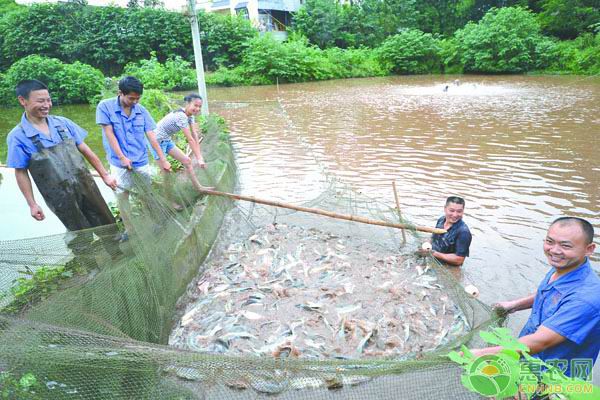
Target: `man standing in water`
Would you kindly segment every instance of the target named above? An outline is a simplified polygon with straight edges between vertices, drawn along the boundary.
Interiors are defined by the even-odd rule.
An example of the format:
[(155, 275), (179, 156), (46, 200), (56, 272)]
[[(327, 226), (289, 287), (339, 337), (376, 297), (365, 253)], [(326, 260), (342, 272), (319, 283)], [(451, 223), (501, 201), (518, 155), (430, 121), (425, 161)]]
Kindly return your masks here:
[[(117, 184), (115, 179), (109, 175), (98, 157), (84, 142), (87, 132), (67, 118), (50, 115), (52, 103), (47, 86), (38, 80), (23, 80), (16, 87), (16, 94), (19, 102), (24, 109), (20, 124), (11, 131), (7, 138), (8, 149), (7, 166), (15, 169), (16, 181), (30, 209), (31, 216), (38, 221), (45, 220), (44, 210), (35, 201), (30, 178), (30, 174), (48, 206), (61, 221), (70, 232), (116, 223), (83, 159), (85, 157), (107, 185), (114, 190)], [(68, 244), (76, 254), (81, 253), (93, 239), (91, 233), (87, 233), (84, 240), (73, 240)]]
[(464, 212), (465, 202), (462, 197), (451, 196), (447, 198), (444, 210), (444, 216), (440, 217), (436, 224), (436, 228), (440, 228), (448, 231), (443, 234), (432, 234), (432, 248), (431, 255), (437, 259), (447, 264), (454, 266), (461, 266), (469, 254), (469, 248), (472, 240), (472, 236), (468, 227), (462, 219)]
[[(519, 335), (519, 341), (528, 347), (532, 355), (561, 369), (568, 376), (585, 380), (590, 373), (600, 350), (600, 278), (591, 268), (588, 257), (595, 251), (593, 226), (586, 220), (574, 217), (562, 217), (552, 222), (543, 244), (544, 253), (552, 268), (543, 279), (535, 294), (520, 299), (498, 303), (494, 307), (501, 312), (509, 313), (532, 308), (531, 315)], [(502, 348), (498, 346), (473, 350), (474, 356), (480, 356), (498, 353)]]

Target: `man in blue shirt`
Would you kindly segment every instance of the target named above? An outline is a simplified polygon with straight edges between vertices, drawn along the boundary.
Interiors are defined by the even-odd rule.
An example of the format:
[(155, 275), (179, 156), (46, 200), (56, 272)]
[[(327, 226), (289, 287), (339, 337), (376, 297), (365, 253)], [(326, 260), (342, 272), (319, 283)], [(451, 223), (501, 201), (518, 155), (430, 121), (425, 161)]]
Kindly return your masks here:
[(16, 94), (19, 102), (24, 109), (20, 124), (11, 131), (7, 138), (8, 149), (7, 166), (15, 169), (16, 181), (30, 208), (31, 217), (39, 221), (45, 218), (44, 212), (35, 200), (29, 173), (32, 176), (47, 205), (70, 231), (74, 231), (104, 225), (114, 224), (114, 219), (99, 191), (82, 157), (82, 154), (100, 175), (106, 185), (115, 190), (117, 182), (105, 169), (97, 156), (84, 142), (87, 132), (67, 118), (49, 115), (52, 103), (47, 86), (38, 80), (20, 81), (16, 88)]
[(454, 266), (461, 266), (469, 254), (469, 248), (472, 240), (472, 236), (468, 227), (462, 220), (464, 213), (465, 202), (463, 198), (455, 196), (451, 196), (446, 199), (444, 210), (444, 216), (440, 217), (436, 224), (436, 228), (440, 228), (448, 231), (443, 234), (432, 234), (432, 250), (431, 255), (437, 259), (447, 264)]
[[(562, 369), (567, 376), (576, 376), (585, 380), (600, 351), (600, 278), (591, 268), (588, 258), (595, 250), (593, 226), (586, 220), (574, 217), (562, 217), (554, 221), (549, 229), (543, 245), (545, 254), (552, 268), (543, 279), (535, 294), (520, 299), (498, 303), (494, 307), (502, 312), (510, 313), (531, 308), (532, 312), (520, 335), (519, 341), (528, 346), (531, 354)], [(476, 356), (498, 353), (502, 347), (493, 347), (473, 351)], [(588, 361), (589, 370), (577, 368), (575, 362)]]
[(101, 125), (103, 133), (103, 143), (111, 168), (111, 172), (116, 176), (118, 184), (117, 193), (121, 199), (127, 199), (129, 192), (133, 185), (133, 172), (138, 173), (149, 185), (151, 177), (146, 138), (158, 156), (158, 164), (164, 171), (170, 171), (171, 167), (157, 141), (154, 132), (156, 125), (150, 114), (142, 105), (138, 104), (143, 92), (143, 85), (136, 77), (128, 76), (121, 79), (118, 84), (119, 90), (117, 97), (101, 101), (97, 106), (96, 115), (96, 123)]

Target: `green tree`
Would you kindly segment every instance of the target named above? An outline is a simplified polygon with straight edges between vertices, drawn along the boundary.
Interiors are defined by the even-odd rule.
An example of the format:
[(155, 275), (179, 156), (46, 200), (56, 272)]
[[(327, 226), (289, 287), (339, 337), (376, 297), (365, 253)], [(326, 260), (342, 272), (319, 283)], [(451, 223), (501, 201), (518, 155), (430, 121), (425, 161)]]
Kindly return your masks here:
[(310, 42), (322, 48), (331, 47), (335, 45), (336, 41), (339, 37), (343, 24), (343, 19), (342, 6), (335, 0), (307, 0), (305, 4), (301, 7), (295, 15), (293, 25), (295, 30), (301, 33), (308, 38)]
[(542, 11), (538, 17), (543, 30), (547, 34), (555, 36), (561, 39), (573, 39), (585, 32), (592, 32), (592, 26), (600, 22), (600, 2), (596, 0), (546, 0), (541, 3)]
[(538, 50), (537, 43), (543, 40), (540, 31), (540, 27), (533, 13), (518, 7), (508, 7), (499, 9), (492, 8), (477, 24), (470, 22), (462, 29), (456, 32), (456, 37), (465, 71), (470, 72), (501, 73), (520, 73), (535, 68), (537, 64)]
[(15, 1), (13, 0), (0, 0), (0, 15), (3, 15), (11, 11), (18, 10), (19, 8), (23, 8), (23, 6), (17, 5)]
[(440, 49), (439, 40), (435, 38), (430, 34), (416, 29), (408, 29), (396, 35), (389, 37), (378, 50), (381, 61), (385, 68), (399, 74), (422, 74), (426, 73), (437, 72), (439, 68), (440, 55)]
[[(101, 69), (105, 74), (118, 75), (127, 63), (150, 58), (154, 50), (159, 61), (164, 62), (171, 57), (178, 56), (187, 61), (193, 61), (193, 49), (189, 21), (186, 15), (148, 7), (122, 9), (118, 7), (93, 7), (70, 3), (38, 4), (9, 13), (0, 19), (0, 69), (5, 69), (21, 58), (34, 54), (55, 58), (68, 63), (79, 61)], [(203, 41), (203, 49), (206, 65), (213, 69), (220, 65), (234, 65), (239, 64), (248, 39), (257, 35), (249, 22), (236, 17), (199, 13), (199, 25)]]
[(16, 105), (14, 89), (18, 82), (25, 79), (37, 79), (45, 83), (48, 87), (53, 99), (56, 104), (86, 103), (93, 101), (95, 97), (100, 95), (104, 85), (104, 76), (100, 71), (88, 65), (77, 62), (70, 64), (66, 64), (57, 59), (31, 55), (18, 61), (9, 68), (0, 83), (0, 104), (11, 105)]

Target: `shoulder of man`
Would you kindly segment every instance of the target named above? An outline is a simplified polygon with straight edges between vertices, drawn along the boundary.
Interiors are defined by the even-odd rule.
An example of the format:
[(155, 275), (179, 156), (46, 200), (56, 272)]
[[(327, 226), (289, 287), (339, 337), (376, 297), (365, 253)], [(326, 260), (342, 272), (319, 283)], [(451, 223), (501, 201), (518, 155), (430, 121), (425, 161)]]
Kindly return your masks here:
[(14, 143), (15, 139), (19, 139), (20, 138), (25, 137), (25, 134), (21, 125), (22, 124), (18, 124), (8, 133), (7, 138), (7, 144), (10, 145), (12, 141)]
[(116, 101), (117, 97), (112, 97), (114, 98), (110, 98), (104, 99), (102, 100), (98, 103), (97, 108), (101, 108), (112, 107), (113, 104), (116, 104)]
[(600, 283), (598, 281), (596, 273), (592, 269), (591, 275), (584, 279), (565, 296), (561, 299), (561, 303), (568, 302), (575, 302), (588, 305), (600, 315)]
[(470, 230), (467, 224), (461, 218), (462, 223), (460, 227), (460, 231), (467, 233), (470, 235)]

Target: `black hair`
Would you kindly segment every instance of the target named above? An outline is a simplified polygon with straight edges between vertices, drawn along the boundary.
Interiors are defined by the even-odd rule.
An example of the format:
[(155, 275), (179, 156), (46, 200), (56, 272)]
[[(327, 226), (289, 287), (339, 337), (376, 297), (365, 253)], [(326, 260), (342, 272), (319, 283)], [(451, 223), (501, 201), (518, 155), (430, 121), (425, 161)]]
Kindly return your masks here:
[(199, 94), (193, 93), (192, 94), (186, 95), (184, 98), (185, 103), (189, 103), (197, 99), (202, 100), (203, 100), (201, 96)]
[(575, 217), (560, 217), (553, 221), (551, 225), (552, 226), (556, 224), (564, 225), (573, 224), (578, 224), (583, 232), (586, 240), (586, 244), (592, 244), (594, 237), (594, 229), (591, 223), (583, 218)]
[(48, 87), (42, 82), (38, 80), (33, 79), (31, 80), (23, 80), (19, 82), (16, 86), (15, 90), (17, 97), (22, 97), (28, 99), (31, 92), (39, 90), (48, 90)]
[(447, 206), (451, 203), (462, 205), (463, 205), (463, 209), (465, 205), (465, 201), (463, 198), (456, 196), (451, 196), (447, 198), (446, 201), (445, 205)]
[(142, 82), (138, 79), (132, 76), (127, 76), (119, 80), (118, 87), (122, 94), (126, 95), (132, 93), (136, 93), (142, 96), (143, 92), (143, 86)]

